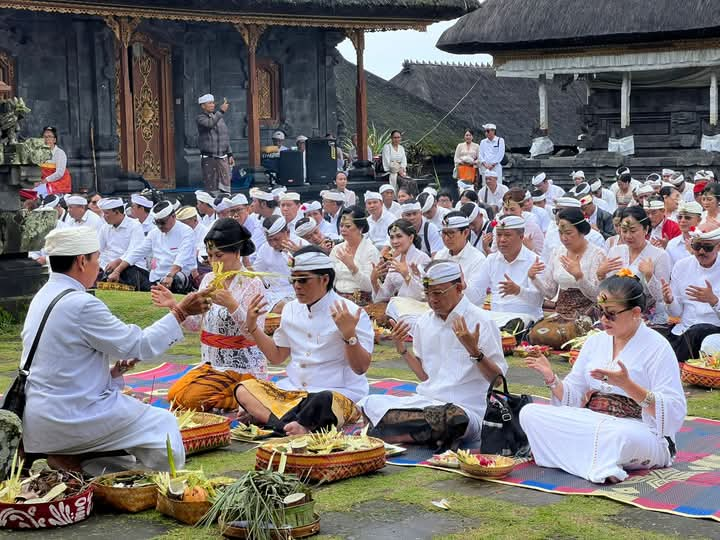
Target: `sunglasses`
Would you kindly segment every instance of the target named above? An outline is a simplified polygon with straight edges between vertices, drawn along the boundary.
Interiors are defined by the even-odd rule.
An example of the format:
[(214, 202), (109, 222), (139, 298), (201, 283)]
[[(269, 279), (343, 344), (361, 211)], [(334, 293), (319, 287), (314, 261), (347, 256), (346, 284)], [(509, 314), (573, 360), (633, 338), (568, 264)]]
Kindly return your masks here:
[(716, 246), (717, 245), (713, 244), (692, 243), (691, 248), (695, 251), (702, 251), (708, 253), (713, 252)]
[(322, 276), (315, 275), (313, 276), (300, 276), (296, 277), (290, 276), (288, 279), (289, 283), (294, 285), (295, 284), (303, 285), (307, 283), (309, 280), (314, 279), (320, 278)]
[(166, 219), (162, 219), (160, 220), (155, 220), (154, 222), (156, 226), (160, 227), (165, 226), (168, 222), (170, 220)]
[(618, 315), (633, 309), (634, 308), (630, 307), (617, 312), (610, 312), (603, 308), (599, 308), (600, 310), (600, 316), (606, 318), (608, 321), (613, 322), (615, 321)]
[(438, 298), (444, 296), (447, 292), (455, 287), (455, 285), (453, 285), (443, 290), (438, 290), (430, 291), (426, 289), (425, 293), (428, 298)]

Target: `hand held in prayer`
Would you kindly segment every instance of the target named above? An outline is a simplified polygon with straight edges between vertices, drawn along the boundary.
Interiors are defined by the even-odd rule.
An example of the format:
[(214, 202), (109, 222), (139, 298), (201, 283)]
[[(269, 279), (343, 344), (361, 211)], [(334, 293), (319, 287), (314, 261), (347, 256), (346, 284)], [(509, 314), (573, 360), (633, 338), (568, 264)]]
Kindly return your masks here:
[(488, 253), (490, 250), (492, 245), (493, 235), (492, 233), (484, 233), (482, 236), (482, 245), (485, 252)]
[(617, 365), (618, 363), (619, 370), (615, 371), (600, 369), (595, 369), (590, 371), (590, 376), (597, 380), (600, 380), (608, 384), (624, 389), (630, 381), (629, 373), (623, 362), (618, 360)]
[(672, 304), (674, 300), (671, 287), (669, 283), (663, 278), (661, 278), (661, 285), (662, 289), (663, 301), (666, 304)]
[(714, 294), (712, 286), (709, 281), (705, 280), (705, 287), (700, 287), (691, 285), (686, 290), (687, 296), (692, 300), (702, 303), (706, 303), (714, 307), (718, 302), (718, 297)]
[(168, 288), (172, 288), (173, 278), (170, 276), (165, 276), (159, 283)]
[(374, 287), (378, 284), (379, 281), (383, 281), (384, 278), (387, 273), (387, 264), (382, 260), (376, 264), (371, 262), (372, 267), (371, 276), (371, 281)]
[(342, 246), (337, 251), (337, 257), (346, 267), (352, 271), (355, 267), (353, 254), (351, 254), (346, 246)]
[(221, 106), (220, 105), (220, 109), (223, 113), (226, 112), (229, 108), (229, 103), (226, 101), (225, 100)]
[(267, 308), (268, 304), (263, 295), (259, 294), (254, 296), (251, 300), (247, 310), (246, 321), (246, 326), (249, 331), (253, 331), (257, 326), (257, 319), (268, 312)]
[(321, 243), (319, 247), (324, 251), (329, 254), (330, 252), (333, 248), (335, 244), (334, 243), (331, 239), (327, 238), (325, 238)]
[(503, 297), (516, 295), (520, 294), (521, 290), (520, 286), (511, 279), (508, 274), (504, 274), (505, 280), (500, 282), (499, 285), (502, 298)]
[(290, 253), (294, 253), (296, 251), (300, 249), (300, 246), (289, 240), (287, 240), (283, 242), (282, 246), (284, 250)]
[(210, 294), (211, 290), (205, 289), (198, 292), (191, 293), (184, 297), (177, 307), (189, 315), (198, 315), (207, 312), (212, 304), (212, 300), (210, 298)]
[(525, 361), (527, 367), (540, 373), (543, 377), (546, 383), (549, 384), (555, 376), (548, 358), (536, 351), (530, 351), (528, 356)]
[(536, 257), (536, 260), (530, 268), (528, 272), (528, 277), (532, 280), (536, 278), (538, 274), (544, 272), (545, 268), (545, 264), (541, 261), (540, 261), (539, 257)]
[(390, 261), (389, 265), (391, 270), (400, 274), (403, 278), (407, 279), (409, 276), (409, 269), (407, 264), (405, 261), (406, 257), (404, 253), (399, 261), (394, 259)]
[(580, 264), (580, 256), (561, 256), (560, 259), (561, 264), (567, 273), (568, 273), (572, 276), (577, 280), (583, 279), (583, 273)]
[(395, 344), (397, 353), (402, 353), (406, 350), (404, 342), (410, 334), (411, 327), (409, 323), (402, 321), (398, 322), (390, 321), (392, 329), (390, 337)]
[(654, 263), (651, 258), (647, 257), (647, 258), (642, 259), (638, 265), (639, 272), (645, 276), (646, 281), (650, 281), (652, 279), (654, 271)]
[(234, 297), (227, 289), (215, 289), (210, 295), (214, 303), (226, 308), (229, 313), (233, 313), (238, 309), (239, 305), (238, 301)]
[(597, 276), (600, 280), (604, 280), (609, 274), (613, 274), (621, 269), (623, 265), (622, 259), (619, 257), (615, 257), (611, 258), (605, 258), (602, 263), (598, 267), (597, 272)]
[(478, 322), (475, 327), (474, 332), (470, 332), (467, 326), (465, 319), (462, 316), (455, 319), (452, 323), (453, 331), (458, 339), (470, 356), (479, 356), (483, 353), (479, 350), (478, 343), (480, 332), (480, 326)]
[(121, 376), (126, 372), (134, 367), (140, 360), (136, 358), (132, 359), (121, 360), (117, 361), (115, 365), (111, 369), (110, 373), (112, 378), (117, 378)]
[(162, 285), (158, 284), (151, 287), (151, 297), (153, 305), (157, 307), (161, 307), (171, 309), (177, 305), (177, 303), (171, 291)]
[(357, 312), (353, 315), (349, 310), (345, 302), (337, 301), (331, 308), (331, 316), (337, 327), (345, 340), (348, 340), (355, 335), (356, 327), (360, 319), (362, 309), (358, 308)]
[(417, 263), (414, 262), (410, 264), (410, 268), (413, 274), (418, 277), (421, 277), (421, 273), (420, 269), (417, 264)]

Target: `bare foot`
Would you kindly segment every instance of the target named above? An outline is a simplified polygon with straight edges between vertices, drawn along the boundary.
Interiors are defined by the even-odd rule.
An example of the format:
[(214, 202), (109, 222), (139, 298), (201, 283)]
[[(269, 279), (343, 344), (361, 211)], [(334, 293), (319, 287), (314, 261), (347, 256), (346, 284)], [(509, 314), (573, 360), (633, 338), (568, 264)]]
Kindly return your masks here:
[(255, 418), (241, 407), (237, 411), (236, 419), (240, 422), (247, 425), (252, 424), (256, 424), (257, 422)]
[(82, 472), (82, 468), (81, 464), (82, 460), (82, 456), (74, 455), (49, 455), (47, 458), (47, 462), (49, 467), (55, 470), (59, 470), (75, 472)]
[(606, 482), (610, 484), (617, 484), (621, 482), (622, 481), (618, 478), (614, 476), (609, 476), (611, 477), (606, 478)]
[(309, 430), (308, 430), (297, 422), (291, 422), (285, 425), (285, 433), (288, 435), (301, 435), (309, 433)]

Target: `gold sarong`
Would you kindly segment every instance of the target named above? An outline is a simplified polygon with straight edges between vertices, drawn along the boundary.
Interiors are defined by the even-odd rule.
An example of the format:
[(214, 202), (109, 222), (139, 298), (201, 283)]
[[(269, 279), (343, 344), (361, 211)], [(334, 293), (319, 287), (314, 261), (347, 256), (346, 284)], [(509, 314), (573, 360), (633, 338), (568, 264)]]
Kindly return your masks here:
[(218, 371), (212, 368), (210, 364), (204, 364), (190, 371), (175, 383), (169, 390), (167, 400), (175, 406), (190, 410), (207, 411), (215, 409), (222, 410), (236, 409), (238, 405), (233, 391), (241, 381), (255, 378), (250, 374), (241, 374), (231, 370), (223, 371)]

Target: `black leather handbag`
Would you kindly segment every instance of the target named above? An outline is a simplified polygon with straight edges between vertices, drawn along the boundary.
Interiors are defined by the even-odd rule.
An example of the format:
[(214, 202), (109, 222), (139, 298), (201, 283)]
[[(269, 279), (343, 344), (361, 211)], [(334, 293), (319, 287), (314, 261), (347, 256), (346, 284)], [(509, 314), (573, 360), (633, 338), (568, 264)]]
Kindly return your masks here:
[(54, 298), (52, 302), (48, 305), (38, 329), (27, 358), (24, 364), (18, 371), (18, 373), (11, 386), (5, 395), (2, 405), (0, 408), (12, 412), (22, 419), (25, 407), (26, 399), (25, 387), (30, 368), (43, 330), (50, 314), (55, 305), (65, 296), (75, 290), (73, 289), (67, 289)]
[[(509, 393), (506, 379), (501, 373), (492, 382), (487, 393), (487, 407), (481, 431), (481, 452), (484, 453), (515, 457), (527, 457), (531, 454), (528, 440), (519, 422), (519, 415), (521, 408), (532, 402), (532, 397), (524, 394), (518, 396)], [(502, 390), (494, 388), (499, 378), (502, 380), (503, 386)]]

